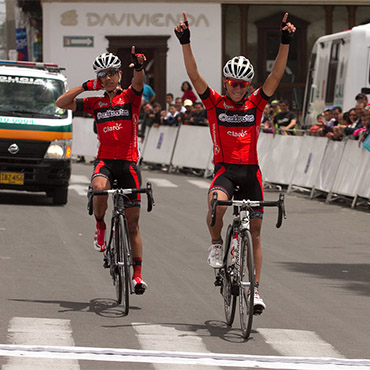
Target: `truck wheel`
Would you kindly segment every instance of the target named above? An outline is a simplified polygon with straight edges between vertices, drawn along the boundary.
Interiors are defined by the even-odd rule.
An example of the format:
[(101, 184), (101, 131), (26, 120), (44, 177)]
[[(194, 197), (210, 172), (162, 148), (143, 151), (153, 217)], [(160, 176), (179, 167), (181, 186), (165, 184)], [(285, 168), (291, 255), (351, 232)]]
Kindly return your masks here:
[(53, 193), (53, 202), (54, 204), (63, 205), (67, 203), (68, 197), (68, 187), (59, 187), (61, 188), (56, 188)]

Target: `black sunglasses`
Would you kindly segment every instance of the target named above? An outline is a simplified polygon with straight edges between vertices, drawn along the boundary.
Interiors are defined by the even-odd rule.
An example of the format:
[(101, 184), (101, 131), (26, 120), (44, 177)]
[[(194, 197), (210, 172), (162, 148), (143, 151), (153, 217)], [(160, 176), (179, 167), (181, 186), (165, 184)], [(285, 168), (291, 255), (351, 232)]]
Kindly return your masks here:
[(102, 71), (97, 73), (97, 77), (99, 78), (103, 78), (107, 76), (111, 77), (118, 73), (119, 71), (119, 69), (111, 69), (107, 71)]

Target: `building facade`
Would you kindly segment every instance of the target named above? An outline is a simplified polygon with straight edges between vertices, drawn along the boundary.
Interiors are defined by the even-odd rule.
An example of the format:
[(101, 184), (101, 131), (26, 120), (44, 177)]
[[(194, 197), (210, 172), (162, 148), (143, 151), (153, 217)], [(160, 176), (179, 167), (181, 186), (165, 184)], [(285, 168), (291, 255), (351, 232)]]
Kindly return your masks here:
[[(303, 95), (310, 52), (315, 41), (320, 36), (349, 29), (354, 26), (370, 22), (370, 6), (368, 1), (318, 0), (304, 1), (290, 0), (198, 1), (194, 2), (169, 0), (165, 1), (144, 0), (136, 2), (122, 0), (112, 1), (67, 1), (41, 0), (42, 18), (42, 59), (47, 62), (53, 62), (65, 67), (70, 87), (75, 86), (93, 77), (91, 66), (95, 57), (106, 50), (117, 53), (122, 58), (124, 75), (123, 86), (129, 84), (132, 75), (128, 68), (131, 45), (135, 45), (138, 51), (146, 53), (148, 60), (146, 70), (149, 83), (156, 92), (158, 101), (164, 105), (165, 94), (170, 91), (176, 97), (182, 94), (180, 87), (182, 82), (188, 80), (184, 67), (181, 50), (173, 30), (185, 10), (190, 20), (192, 46), (200, 72), (205, 78), (209, 85), (218, 91), (222, 90), (222, 66), (231, 56), (244, 55), (251, 60), (255, 68), (256, 74), (254, 82), (256, 86), (262, 84), (271, 69), (279, 44), (279, 26), (284, 12), (289, 12), (289, 18), (297, 27), (297, 32), (292, 44), (286, 73), (274, 98), (290, 100), (293, 111), (301, 112), (303, 102)], [(34, 0), (18, 0), (19, 8), (30, 15), (29, 5), (39, 3)]]

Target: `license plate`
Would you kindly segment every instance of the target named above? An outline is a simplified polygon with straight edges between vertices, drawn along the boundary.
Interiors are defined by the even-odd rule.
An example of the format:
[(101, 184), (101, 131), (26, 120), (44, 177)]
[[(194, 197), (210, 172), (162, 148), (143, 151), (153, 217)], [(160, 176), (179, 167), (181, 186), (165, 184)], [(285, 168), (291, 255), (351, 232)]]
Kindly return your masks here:
[(2, 172), (0, 172), (0, 183), (4, 184), (23, 185), (24, 183), (24, 173), (3, 172)]

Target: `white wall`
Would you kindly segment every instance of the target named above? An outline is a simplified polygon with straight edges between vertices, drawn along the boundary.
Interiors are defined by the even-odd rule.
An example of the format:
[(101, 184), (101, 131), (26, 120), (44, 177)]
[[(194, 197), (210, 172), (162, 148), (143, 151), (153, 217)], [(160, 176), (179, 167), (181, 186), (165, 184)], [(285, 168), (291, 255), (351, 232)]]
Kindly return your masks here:
[[(113, 3), (106, 2), (102, 3), (51, 3), (43, 2), (43, 39), (44, 61), (58, 64), (66, 68), (69, 87), (74, 87), (89, 79), (93, 78), (92, 64), (96, 56), (106, 51), (108, 44), (107, 35), (169, 35), (167, 59), (167, 92), (171, 92), (176, 96), (182, 96), (180, 88), (182, 81), (188, 80), (183, 61), (181, 47), (173, 31), (175, 26), (182, 16), (182, 12), (186, 10), (190, 22), (192, 47), (197, 61), (199, 70), (209, 85), (217, 91), (221, 91), (221, 4), (212, 4), (184, 3), (179, 4), (157, 3), (121, 3), (117, 2)], [(94, 36), (94, 47), (63, 47), (63, 36)]]

